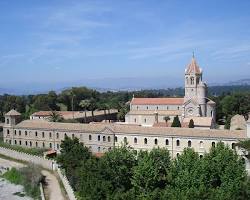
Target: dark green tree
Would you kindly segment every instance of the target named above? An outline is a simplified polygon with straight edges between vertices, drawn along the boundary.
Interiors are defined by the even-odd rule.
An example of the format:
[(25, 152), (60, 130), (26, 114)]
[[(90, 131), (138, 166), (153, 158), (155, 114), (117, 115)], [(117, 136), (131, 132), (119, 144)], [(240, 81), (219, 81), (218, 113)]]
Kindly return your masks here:
[(193, 119), (192, 118), (189, 122), (188, 128), (189, 127), (190, 128), (194, 128), (195, 127)]
[(178, 116), (175, 116), (172, 124), (171, 127), (181, 127), (181, 124)]

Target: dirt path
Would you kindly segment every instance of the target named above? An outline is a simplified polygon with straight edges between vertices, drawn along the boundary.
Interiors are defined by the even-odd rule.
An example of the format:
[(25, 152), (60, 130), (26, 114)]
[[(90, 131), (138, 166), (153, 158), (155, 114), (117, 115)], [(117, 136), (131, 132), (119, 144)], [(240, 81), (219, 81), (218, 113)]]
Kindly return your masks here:
[[(58, 181), (55, 175), (46, 170), (42, 170), (42, 173), (45, 177), (46, 175), (46, 181), (48, 185), (46, 187), (49, 194), (49, 200), (65, 200), (64, 196), (63, 195)], [(26, 165), (17, 162), (4, 159), (0, 158), (0, 172), (2, 167), (5, 168), (13, 168), (11, 167), (19, 168), (23, 167)]]
[(44, 170), (42, 170), (42, 173), (45, 177), (46, 175), (46, 181), (48, 185), (46, 186), (49, 191), (49, 200), (65, 200), (64, 196), (63, 195), (58, 181), (56, 177), (48, 171)]

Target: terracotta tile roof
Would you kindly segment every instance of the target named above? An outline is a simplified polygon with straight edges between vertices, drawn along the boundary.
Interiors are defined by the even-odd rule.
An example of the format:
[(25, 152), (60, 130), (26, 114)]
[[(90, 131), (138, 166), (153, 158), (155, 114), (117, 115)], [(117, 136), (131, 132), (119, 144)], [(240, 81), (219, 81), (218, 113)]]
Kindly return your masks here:
[(131, 102), (132, 105), (182, 105), (184, 102), (184, 98), (133, 98)]
[(200, 68), (197, 63), (194, 57), (193, 57), (190, 64), (188, 66), (186, 70), (186, 73), (189, 74), (189, 73), (200, 74), (201, 72)]
[(13, 109), (11, 110), (7, 113), (6, 112), (5, 116), (20, 116), (21, 114), (15, 110)]
[(181, 115), (182, 113), (182, 111), (180, 110), (132, 110), (128, 112), (127, 115), (156, 115), (154, 114), (158, 113), (158, 115), (170, 116)]
[(63, 123), (49, 122), (41, 120), (25, 120), (15, 126), (14, 128), (18, 128), (35, 130), (40, 129), (57, 131), (64, 132), (68, 131), (76, 133), (84, 133), (86, 134), (90, 132), (99, 133), (103, 132), (107, 128), (116, 134), (130, 134), (134, 135), (135, 134), (159, 136), (187, 137), (216, 138), (239, 139), (243, 139), (247, 138), (246, 134), (246, 130), (233, 130), (235, 131), (226, 130), (206, 129), (208, 130), (202, 129), (179, 128), (165, 127), (150, 127), (136, 126), (116, 124), (91, 124), (69, 123)]

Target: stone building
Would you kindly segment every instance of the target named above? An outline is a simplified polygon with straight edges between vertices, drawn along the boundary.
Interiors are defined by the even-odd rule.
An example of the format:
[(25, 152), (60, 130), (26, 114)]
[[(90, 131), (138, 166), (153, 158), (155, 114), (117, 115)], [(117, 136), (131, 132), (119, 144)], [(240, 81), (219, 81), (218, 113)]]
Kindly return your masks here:
[[(181, 122), (196, 118), (195, 128), (214, 128), (215, 122), (215, 102), (211, 100), (207, 97), (207, 85), (203, 82), (202, 75), (203, 75), (202, 70), (198, 65), (193, 55), (191, 62), (187, 67), (185, 71), (185, 96), (182, 98), (133, 98), (130, 103), (130, 111), (125, 118), (125, 122), (129, 124), (136, 124), (146, 126), (152, 126), (160, 122), (164, 122), (167, 115), (170, 119), (171, 122), (176, 115), (178, 115)], [(201, 120), (197, 120), (197, 118), (201, 118)]]
[(243, 140), (250, 137), (250, 121), (248, 125), (248, 132), (245, 130), (237, 130), (233, 131), (227, 130), (203, 129), (178, 128), (164, 127), (147, 127), (135, 125), (119, 124), (105, 124), (101, 123), (91, 124), (69, 123), (65, 123), (49, 122), (45, 120), (30, 120), (20, 121), (20, 114), (12, 109), (10, 112), (5, 115), (5, 123), (3, 128), (4, 142), (15, 145), (18, 145), (26, 147), (45, 148), (49, 148), (60, 152), (60, 145), (62, 141), (67, 136), (72, 138), (76, 137), (94, 153), (103, 153), (126, 142), (127, 144), (136, 150), (151, 150), (152, 148), (163, 147), (167, 148), (172, 156), (174, 157), (181, 153), (187, 147), (192, 148), (202, 156), (206, 152), (217, 143), (221, 141), (235, 149), (235, 145), (239, 140)]

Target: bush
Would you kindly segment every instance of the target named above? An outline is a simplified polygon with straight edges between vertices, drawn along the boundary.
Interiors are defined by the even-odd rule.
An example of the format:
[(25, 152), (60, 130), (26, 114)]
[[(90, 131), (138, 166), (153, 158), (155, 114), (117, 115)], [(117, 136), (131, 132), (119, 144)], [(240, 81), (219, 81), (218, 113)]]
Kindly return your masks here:
[(35, 199), (39, 199), (40, 195), (40, 190), (39, 186), (40, 182), (44, 182), (44, 177), (42, 176), (40, 168), (32, 164), (31, 164), (26, 167), (22, 168), (19, 170), (18, 170), (15, 168), (13, 168), (5, 173), (3, 176), (3, 178), (7, 179), (9, 181), (14, 184), (21, 185), (23, 185), (25, 193), (29, 196), (34, 198)]

